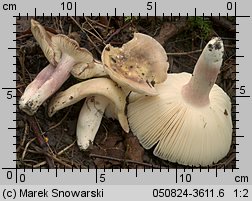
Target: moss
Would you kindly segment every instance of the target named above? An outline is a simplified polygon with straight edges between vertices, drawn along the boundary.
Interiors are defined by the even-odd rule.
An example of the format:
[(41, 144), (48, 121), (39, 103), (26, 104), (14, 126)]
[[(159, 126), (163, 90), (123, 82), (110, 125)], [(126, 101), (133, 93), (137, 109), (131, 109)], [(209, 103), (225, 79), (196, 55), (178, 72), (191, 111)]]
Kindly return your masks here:
[(189, 23), (190, 28), (189, 30), (193, 33), (195, 34), (201, 38), (206, 39), (208, 38), (211, 32), (212, 28), (212, 26), (211, 21), (203, 20), (203, 17), (189, 17), (188, 21)]
[(126, 23), (131, 22), (138, 19), (137, 18), (136, 16), (126, 16), (125, 15), (124, 20)]

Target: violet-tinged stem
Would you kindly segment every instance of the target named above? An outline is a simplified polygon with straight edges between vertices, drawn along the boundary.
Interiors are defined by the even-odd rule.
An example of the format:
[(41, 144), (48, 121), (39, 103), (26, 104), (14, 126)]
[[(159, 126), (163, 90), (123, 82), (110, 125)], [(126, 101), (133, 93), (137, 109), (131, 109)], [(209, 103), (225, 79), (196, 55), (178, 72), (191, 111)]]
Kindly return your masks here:
[(37, 91), (29, 100), (26, 104), (32, 114), (34, 114), (42, 103), (46, 100), (57, 91), (68, 78), (70, 76), (70, 72), (74, 66), (75, 62), (72, 58), (67, 55), (63, 54), (61, 59), (57, 66), (56, 67), (53, 73), (49, 78)]
[(187, 102), (193, 105), (198, 106), (204, 106), (209, 104), (209, 94), (217, 78), (221, 66), (224, 49), (222, 41), (218, 38), (214, 38), (207, 44), (199, 58), (194, 69), (193, 75), (188, 83), (183, 87), (182, 91), (182, 95)]

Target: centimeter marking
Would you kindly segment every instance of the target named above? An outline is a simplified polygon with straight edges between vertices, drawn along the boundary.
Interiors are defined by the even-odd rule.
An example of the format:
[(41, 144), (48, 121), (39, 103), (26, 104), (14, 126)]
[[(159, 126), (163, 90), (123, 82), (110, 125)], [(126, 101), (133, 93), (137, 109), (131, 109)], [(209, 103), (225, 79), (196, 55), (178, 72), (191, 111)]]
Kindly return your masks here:
[[(238, 3), (234, 2), (234, 17), (239, 18), (248, 18), (251, 16), (249, 15), (237, 15), (237, 4)], [(74, 11), (74, 16), (76, 19), (77, 15), (77, 4), (78, 3), (74, 2), (74, 7), (73, 5)], [(156, 19), (157, 15), (157, 4), (158, 3), (154, 2), (154, 16)], [(195, 20), (198, 15), (197, 14), (197, 8), (194, 8), (194, 14)], [(37, 8), (34, 8), (34, 16), (36, 20), (37, 16)], [(18, 18), (16, 19), (21, 19), (21, 13), (18, 13), (18, 15), (17, 15), (12, 16)], [(114, 12), (114, 17), (118, 16), (117, 15), (117, 12), (115, 7)], [(206, 15), (204, 14), (206, 13), (202, 13), (202, 18), (204, 19)], [(91, 12), (90, 15), (91, 19), (94, 13)], [(29, 16), (29, 15), (27, 12), (26, 14), (27, 20)], [(51, 18), (54, 16), (56, 16), (51, 13), (50, 14)], [(219, 18), (220, 20), (221, 14), (221, 13), (218, 13)], [(162, 16), (169, 16), (164, 14), (166, 13), (162, 13)], [(227, 12), (226, 15), (227, 19), (229, 16), (229, 15)], [(147, 18), (149, 15), (148, 11), (146, 14)], [(42, 13), (43, 18), (45, 17), (44, 13)], [(126, 15), (125, 14), (123, 11), (122, 16)], [(179, 13), (178, 15), (180, 18), (181, 14), (181, 13)], [(186, 14), (187, 18), (189, 16), (187, 12)], [(211, 12), (210, 14), (211, 18), (213, 15)], [(58, 13), (58, 16), (61, 17), (60, 13)], [(83, 19), (84, 17), (84, 13), (82, 13)], [(132, 17), (132, 13), (130, 13), (131, 19)], [(173, 15), (171, 12), (171, 20)], [(100, 14), (99, 12), (97, 16), (100, 16)], [(69, 15), (67, 11), (67, 16), (68, 18), (68, 14)], [(232, 24), (235, 25), (240, 25), (238, 24)], [(107, 16), (109, 15), (107, 12)], [(140, 18), (140, 14), (139, 12), (139, 16)], [(151, 8), (150, 11), (152, 10)]]
[[(15, 170), (15, 182), (18, 183), (18, 170), (24, 169), (23, 170), (25, 173), (25, 165), (24, 168), (18, 168), (17, 166), (14, 168), (1, 168), (4, 170)], [(245, 15), (236, 16), (237, 8), (236, 1), (235, 3), (234, 10), (236, 19), (237, 18), (247, 18), (251, 16)], [(236, 102), (236, 98), (249, 98), (250, 96), (241, 95), (237, 95), (232, 97)], [(156, 20), (157, 14), (157, 5), (155, 1), (154, 4), (154, 14)], [(95, 171), (95, 180), (97, 184), (98, 182), (98, 170), (96, 166)], [(77, 10), (77, 6), (75, 1), (74, 3), (74, 16), (76, 19)], [(175, 178), (177, 184), (178, 182), (178, 169), (176, 166), (175, 171), (176, 176)], [(55, 166), (55, 177), (58, 177), (58, 168), (59, 167)], [(168, 173), (169, 171), (169, 166), (167, 167), (161, 167), (161, 164), (159, 168), (160, 170), (167, 169)], [(17, 19), (21, 19), (21, 15), (19, 12), (18, 15), (12, 16)], [(138, 169), (136, 164), (135, 171), (135, 176), (138, 177)], [(37, 7), (36, 9), (35, 7), (34, 12), (35, 20), (37, 17)], [(1, 89), (10, 90), (17, 90), (17, 88), (3, 88)], [(194, 15), (196, 20), (197, 14), (197, 10), (195, 7), (194, 11)], [(18, 50), (21, 48), (17, 47), (11, 47), (7, 49), (13, 49)], [(237, 55), (234, 57), (239, 58), (244, 58), (244, 56), (242, 55)], [(217, 171), (218, 173), (218, 169), (217, 164), (215, 167), (216, 171), (215, 175), (218, 176)], [(114, 16), (116, 17), (117, 15), (117, 11), (115, 7), (114, 12)], [(240, 168), (234, 167), (232, 165), (232, 173), (235, 169), (239, 169)], [(243, 136), (239, 136), (235, 134), (235, 135), (232, 136), (236, 138), (241, 137), (245, 137)], [(11, 127), (7, 129), (20, 129), (17, 127)], [(205, 13), (201, 14), (204, 20), (206, 16)], [(240, 104), (234, 103), (233, 102), (232, 106), (237, 106)], [(152, 165), (151, 170), (152, 168), (152, 171), (157, 168)], [(13, 26), (18, 26), (19, 24), (14, 22)], [(20, 113), (19, 111), (14, 111), (13, 113), (15, 114)], [(29, 16), (28, 12), (26, 15), (27, 21), (29, 17)], [(172, 21), (173, 14), (171, 12), (170, 16)], [(240, 113), (237, 111), (231, 112), (235, 114)], [(223, 168), (224, 166), (224, 173), (226, 170), (225, 164), (224, 163)], [(238, 146), (240, 144), (236, 143), (235, 142), (234, 146)], [(198, 170), (201, 172), (202, 168), (200, 166)], [(191, 166), (192, 171), (192, 173), (195, 167)], [(148, 11), (146, 14), (147, 18), (149, 17)], [(234, 131), (238, 129), (240, 129), (235, 127), (233, 129)], [(53, 17), (53, 13), (50, 13), (51, 18)], [(211, 19), (213, 17), (212, 12), (210, 15)], [(232, 25), (238, 26), (239, 24), (236, 23)], [(237, 80), (233, 80), (234, 82), (238, 82), (239, 80), (235, 79)], [(43, 21), (45, 16), (42, 12), (43, 19)], [(162, 14), (163, 18), (165, 17), (165, 13)], [(236, 74), (240, 73), (236, 71), (231, 73), (238, 73)], [(72, 171), (74, 171), (74, 167), (72, 165)], [(81, 169), (82, 171), (81, 165), (79, 169), (81, 173)], [(209, 173), (209, 171), (210, 167), (208, 166), (207, 168)], [(57, 16), (61, 17), (60, 12)], [(139, 18), (141, 17), (140, 12), (138, 16)], [(226, 16), (227, 18), (229, 17), (228, 12)], [(18, 58), (20, 56), (15, 56), (12, 57)], [(93, 14), (92, 12), (90, 16), (92, 18)], [(124, 17), (125, 13), (122, 13), (123, 18)], [(131, 18), (132, 20), (132, 13), (130, 13)], [(219, 18), (220, 20), (220, 13), (218, 13)], [(84, 12), (82, 15), (83, 19), (84, 17)], [(179, 13), (179, 19), (181, 15), (181, 13)], [(188, 20), (188, 12), (186, 15)], [(240, 89), (238, 88), (234, 88), (234, 90)], [(130, 170), (128, 165), (128, 167), (128, 173)], [(146, 168), (144, 165), (144, 173)], [(12, 33), (17, 34), (17, 31)], [(15, 62), (14, 66), (18, 65)], [(14, 106), (19, 105), (17, 104), (13, 104)], [(12, 136), (16, 138), (19, 136)], [(113, 173), (113, 166), (111, 170)], [(48, 169), (48, 173), (50, 171), (49, 167)], [(237, 35), (240, 32), (236, 32)], [(41, 165), (40, 167), (40, 173), (41, 171)], [(89, 171), (89, 165), (88, 167), (88, 173)], [(18, 80), (12, 80), (15, 81), (20, 81)], [(237, 150), (235, 153), (238, 154)], [(32, 168), (32, 173), (33, 171), (33, 166)], [(64, 168), (64, 173), (65, 171), (65, 166)], [(105, 166), (104, 168), (104, 173), (105, 171)], [(97, 15), (100, 16), (100, 13)], [(19, 153), (17, 152), (12, 152), (15, 153)], [(68, 14), (67, 12), (67, 16), (68, 18)], [(238, 48), (236, 47), (236, 49), (240, 49)], [(236, 64), (237, 66), (240, 64)], [(240, 120), (236, 120), (234, 121), (238, 121)], [(18, 144), (14, 144), (15, 146)], [(18, 160), (14, 160), (12, 161), (16, 161)], [(121, 169), (120, 167), (120, 171), (121, 173)], [(107, 15), (108, 17), (108, 12)], [(12, 40), (15, 41), (17, 40)], [(238, 41), (240, 40), (235, 40)], [(14, 120), (17, 121), (19, 120)], [(235, 160), (238, 161), (240, 160)], [(184, 170), (185, 172), (185, 167)]]
[[(20, 180), (21, 175), (22, 175), (28, 171), (32, 172), (33, 174), (34, 170), (34, 169), (33, 165), (30, 169), (28, 169), (24, 166), (23, 168), (18, 168), (17, 166), (15, 167), (2, 168), (2, 170), (7, 170), (7, 175), (9, 171), (10, 172), (14, 172), (15, 176), (14, 178), (7, 178), (10, 179), (15, 179), (15, 183), (26, 182), (24, 181)], [(203, 169), (207, 171), (208, 172), (210, 172), (210, 169), (215, 170), (214, 173), (215, 177), (218, 178), (218, 171), (220, 171), (216, 165), (215, 168), (210, 167), (204, 168), (200, 167), (196, 169), (192, 166), (190, 169), (186, 168), (180, 169), (177, 167), (173, 168), (175, 169), (175, 183), (179, 183), (178, 179), (179, 177), (179, 170), (185, 172), (191, 170), (192, 173), (196, 171), (197, 171), (201, 173)], [(115, 171), (113, 168), (109, 169), (104, 168), (99, 170), (96, 166), (94, 174), (95, 178), (95, 183), (102, 183), (100, 179), (102, 177), (100, 176), (105, 176), (105, 172), (107, 171), (111, 171), (112, 173)], [(57, 164), (54, 169), (49, 169), (49, 167), (45, 169), (40, 166), (39, 168), (36, 168), (36, 171), (42, 172), (43, 171), (52, 172), (53, 170), (56, 178), (60, 175), (58, 175), (59, 171)], [(82, 172), (82, 170), (85, 170), (87, 174), (88, 173), (90, 172), (89, 166), (88, 165), (88, 169), (82, 169), (81, 167), (78, 169), (74, 168), (74, 166), (72, 166), (71, 172), (77, 171)], [(130, 169), (128, 165), (127, 171), (130, 172), (131, 170), (131, 172), (135, 171), (135, 176), (137, 179), (139, 170), (136, 165), (135, 169)], [(163, 170), (167, 170), (167, 172), (170, 172), (169, 168), (165, 168), (163, 169), (160, 165), (160, 168), (154, 168), (152, 165), (152, 168), (148, 168), (153, 172), (155, 171), (153, 170), (159, 170), (160, 172)], [(228, 169), (232, 172), (235, 170), (239, 170), (239, 168), (235, 167), (231, 168), (233, 169)], [(67, 168), (63, 167), (65, 168), (61, 169), (60, 168), (61, 172), (65, 173)], [(224, 164), (223, 172), (227, 172), (225, 171), (227, 170)], [(117, 171), (122, 172), (121, 168), (117, 169), (115, 170)], [(145, 172), (146, 171), (146, 167), (145, 166), (144, 171)], [(12, 160), (15, 161), (20, 161), (18, 160)], [(236, 160), (234, 161), (238, 161), (240, 160)], [(15, 153), (17, 152), (12, 152)]]

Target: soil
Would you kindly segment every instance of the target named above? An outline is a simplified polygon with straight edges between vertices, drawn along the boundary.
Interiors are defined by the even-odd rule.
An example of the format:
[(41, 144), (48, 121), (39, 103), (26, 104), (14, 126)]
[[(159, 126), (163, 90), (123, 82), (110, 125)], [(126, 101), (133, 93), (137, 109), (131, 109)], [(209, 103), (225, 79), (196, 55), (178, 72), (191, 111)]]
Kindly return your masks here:
[[(101, 53), (105, 45), (109, 43), (115, 46), (120, 46), (130, 40), (133, 36), (133, 32), (139, 32), (147, 34), (153, 37), (161, 43), (168, 54), (170, 66), (169, 73), (180, 72), (187, 72), (192, 73), (193, 69), (201, 50), (210, 39), (215, 36), (219, 36), (223, 39), (225, 46), (225, 53), (223, 66), (217, 80), (217, 84), (231, 97), (235, 95), (235, 73), (236, 69), (235, 64), (236, 48), (235, 28), (231, 23), (235, 23), (234, 19), (218, 18), (205, 17), (203, 21), (202, 18), (170, 17), (140, 17), (126, 18), (118, 17), (75, 17), (38, 17), (36, 18), (49, 32), (65, 34), (79, 42), (80, 46), (86, 48), (93, 54), (96, 59), (100, 60)], [(49, 118), (47, 114), (47, 109), (50, 98), (42, 105), (34, 116), (30, 117), (17, 108), (17, 126), (19, 129), (17, 132), (17, 167), (36, 168), (84, 168), (137, 168), (161, 168), (165, 167), (174, 168), (188, 168), (188, 167), (162, 160), (154, 156), (152, 150), (144, 150), (136, 138), (131, 132), (128, 134), (123, 131), (117, 121), (104, 117), (94, 142), (87, 151), (80, 151), (76, 143), (76, 136), (75, 132), (78, 115), (84, 100), (81, 101), (70, 107), (64, 109)], [(42, 51), (32, 35), (30, 29), (30, 19), (34, 17), (21, 17), (17, 22), (17, 45), (20, 49), (17, 52), (17, 96), (21, 96), (25, 88), (48, 63)], [(235, 168), (235, 147), (233, 144), (230, 151), (226, 157), (209, 168)], [(63, 85), (59, 91), (66, 89), (70, 86), (81, 81), (71, 76)], [(232, 107), (232, 111), (235, 112), (235, 107)], [(235, 127), (235, 120), (232, 125)], [(235, 103), (234, 98), (231, 103)], [(234, 121), (236, 116), (232, 116)], [(235, 138), (232, 143), (235, 144)]]

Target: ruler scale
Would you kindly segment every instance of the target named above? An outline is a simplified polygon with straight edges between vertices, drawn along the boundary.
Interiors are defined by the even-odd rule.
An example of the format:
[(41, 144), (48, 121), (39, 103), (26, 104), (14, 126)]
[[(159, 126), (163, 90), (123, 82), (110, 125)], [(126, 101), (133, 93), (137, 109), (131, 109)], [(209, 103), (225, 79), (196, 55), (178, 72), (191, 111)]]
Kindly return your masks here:
[[(78, 200), (88, 199), (93, 200), (127, 200), (131, 199), (152, 200), (195, 200), (195, 198), (206, 200), (251, 200), (251, 169), (252, 139), (250, 126), (251, 122), (251, 88), (252, 84), (250, 64), (250, 47), (252, 28), (251, 13), (249, 3), (234, 1), (221, 1), (214, 0), (206, 2), (194, 0), (190, 1), (137, 1), (133, 2), (108, 0), (103, 2), (93, 1), (45, 1), (34, 1), (30, 2), (22, 1), (4, 1), (0, 3), (2, 29), (1, 34), (2, 73), (0, 82), (1, 86), (1, 128), (0, 155), (1, 160), (0, 164), (0, 192), (1, 200), (65, 200), (69, 199)], [(236, 32), (235, 47), (236, 71), (231, 73), (235, 75), (235, 88), (236, 93), (232, 98), (232, 112), (234, 117), (233, 136), (234, 158), (230, 158), (236, 165), (228, 168), (217, 165), (213, 167), (193, 167), (153, 165), (146, 164), (143, 168), (136, 164), (134, 168), (96, 168), (82, 167), (60, 168), (56, 165), (54, 169), (40, 167), (36, 168), (23, 166), (21, 169), (18, 165), (21, 161), (16, 157), (18, 144), (17, 139), (17, 124), (20, 120), (15, 117), (21, 113), (18, 109), (19, 99), (17, 84), (19, 80), (16, 67), (20, 61), (16, 53), (19, 49), (16, 45), (17, 26), (21, 26), (16, 20), (23, 18), (27, 20), (40, 18), (44, 20), (55, 17), (62, 18), (90, 17), (91, 20), (97, 16), (123, 16), (125, 20), (127, 15), (130, 19), (135, 17), (162, 18), (169, 17), (171, 21), (177, 17), (201, 17), (205, 19), (215, 16), (219, 17), (223, 16), (227, 18), (234, 17)], [(129, 164), (133, 161), (127, 160)]]

